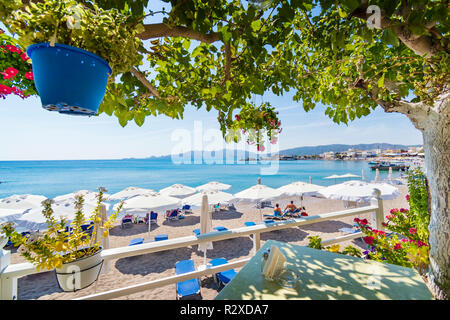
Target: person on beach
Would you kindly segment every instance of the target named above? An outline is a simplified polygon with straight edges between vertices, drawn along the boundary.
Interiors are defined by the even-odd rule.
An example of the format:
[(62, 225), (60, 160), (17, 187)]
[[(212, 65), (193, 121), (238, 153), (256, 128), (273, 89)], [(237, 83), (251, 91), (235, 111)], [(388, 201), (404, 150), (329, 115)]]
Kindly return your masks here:
[(285, 209), (285, 210), (289, 210), (290, 212), (294, 212), (297, 208), (294, 204), (292, 200), (290, 203), (290, 204), (287, 205)]
[(282, 214), (281, 207), (280, 209), (278, 202), (275, 206), (274, 211), (274, 215), (277, 216), (281, 216)]

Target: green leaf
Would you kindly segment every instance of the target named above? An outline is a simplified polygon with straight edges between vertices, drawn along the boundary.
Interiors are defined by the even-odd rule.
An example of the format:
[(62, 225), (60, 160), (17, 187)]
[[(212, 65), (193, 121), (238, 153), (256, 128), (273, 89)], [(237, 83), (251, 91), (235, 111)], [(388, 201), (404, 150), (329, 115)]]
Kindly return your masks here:
[(378, 79), (377, 83), (378, 87), (383, 87), (384, 84), (385, 74), (384, 72), (381, 77)]

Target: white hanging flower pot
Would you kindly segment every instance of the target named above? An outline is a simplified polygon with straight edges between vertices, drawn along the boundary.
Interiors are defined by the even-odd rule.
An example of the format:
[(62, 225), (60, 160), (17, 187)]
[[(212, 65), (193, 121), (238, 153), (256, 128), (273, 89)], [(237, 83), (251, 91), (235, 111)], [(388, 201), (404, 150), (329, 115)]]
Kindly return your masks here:
[(96, 281), (103, 265), (103, 260), (101, 256), (102, 248), (100, 248), (95, 254), (85, 257), (76, 260), (68, 263), (64, 263), (62, 267), (55, 269), (58, 282), (59, 285), (62, 290), (68, 292), (73, 292), (87, 287)]

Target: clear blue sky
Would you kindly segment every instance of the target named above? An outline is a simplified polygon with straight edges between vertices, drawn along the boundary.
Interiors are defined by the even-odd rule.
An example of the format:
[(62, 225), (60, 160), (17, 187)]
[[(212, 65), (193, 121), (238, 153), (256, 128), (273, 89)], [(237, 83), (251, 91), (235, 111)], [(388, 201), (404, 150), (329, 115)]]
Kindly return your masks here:
[[(183, 120), (175, 120), (165, 117), (148, 117), (143, 126), (139, 128), (132, 120), (124, 129), (120, 126), (116, 117), (104, 114), (97, 117), (84, 117), (70, 116), (48, 111), (42, 108), (38, 96), (22, 100), (15, 96), (10, 96), (6, 100), (0, 99), (0, 160), (117, 159), (127, 157), (144, 157), (170, 154), (181, 143), (172, 139), (175, 130), (182, 131), (191, 135), (187, 149), (198, 149), (194, 144), (194, 126), (201, 124), (204, 135), (208, 130), (218, 132), (217, 113), (204, 110), (197, 111), (193, 107), (187, 106)], [(346, 144), (373, 143), (380, 142), (404, 144), (423, 144), (422, 135), (405, 116), (398, 114), (387, 114), (379, 107), (369, 116), (353, 121), (347, 126), (334, 124), (324, 113), (325, 107), (320, 105), (308, 113), (304, 112), (300, 103), (293, 102), (291, 92), (279, 97), (268, 93), (263, 96), (264, 102), (269, 102), (278, 109), (283, 131), (279, 138), (279, 150), (295, 147), (341, 143)], [(161, 16), (146, 18), (146, 23), (159, 22)], [(152, 9), (160, 10), (163, 5), (152, 1)], [(203, 146), (214, 148), (212, 144), (205, 141)], [(254, 102), (261, 103), (262, 97), (256, 97)], [(170, 10), (170, 5), (164, 4), (166, 10)], [(224, 146), (222, 139), (217, 146)], [(230, 144), (230, 148), (236, 147)]]

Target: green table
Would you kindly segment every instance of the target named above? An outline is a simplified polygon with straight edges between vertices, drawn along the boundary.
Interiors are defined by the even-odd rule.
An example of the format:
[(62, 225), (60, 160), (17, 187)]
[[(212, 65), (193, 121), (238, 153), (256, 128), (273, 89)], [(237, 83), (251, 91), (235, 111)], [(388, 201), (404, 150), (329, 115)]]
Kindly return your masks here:
[[(256, 254), (216, 296), (216, 300), (281, 300), (297, 299), (320, 300), (344, 300), (363, 299), (376, 300), (380, 299), (397, 300), (430, 300), (432, 296), (418, 273), (413, 269), (359, 258), (277, 241), (269, 240), (260, 248)], [(286, 257), (288, 262), (300, 275), (298, 284), (295, 289), (283, 288), (275, 282), (265, 280), (261, 273), (262, 251), (276, 245)]]

